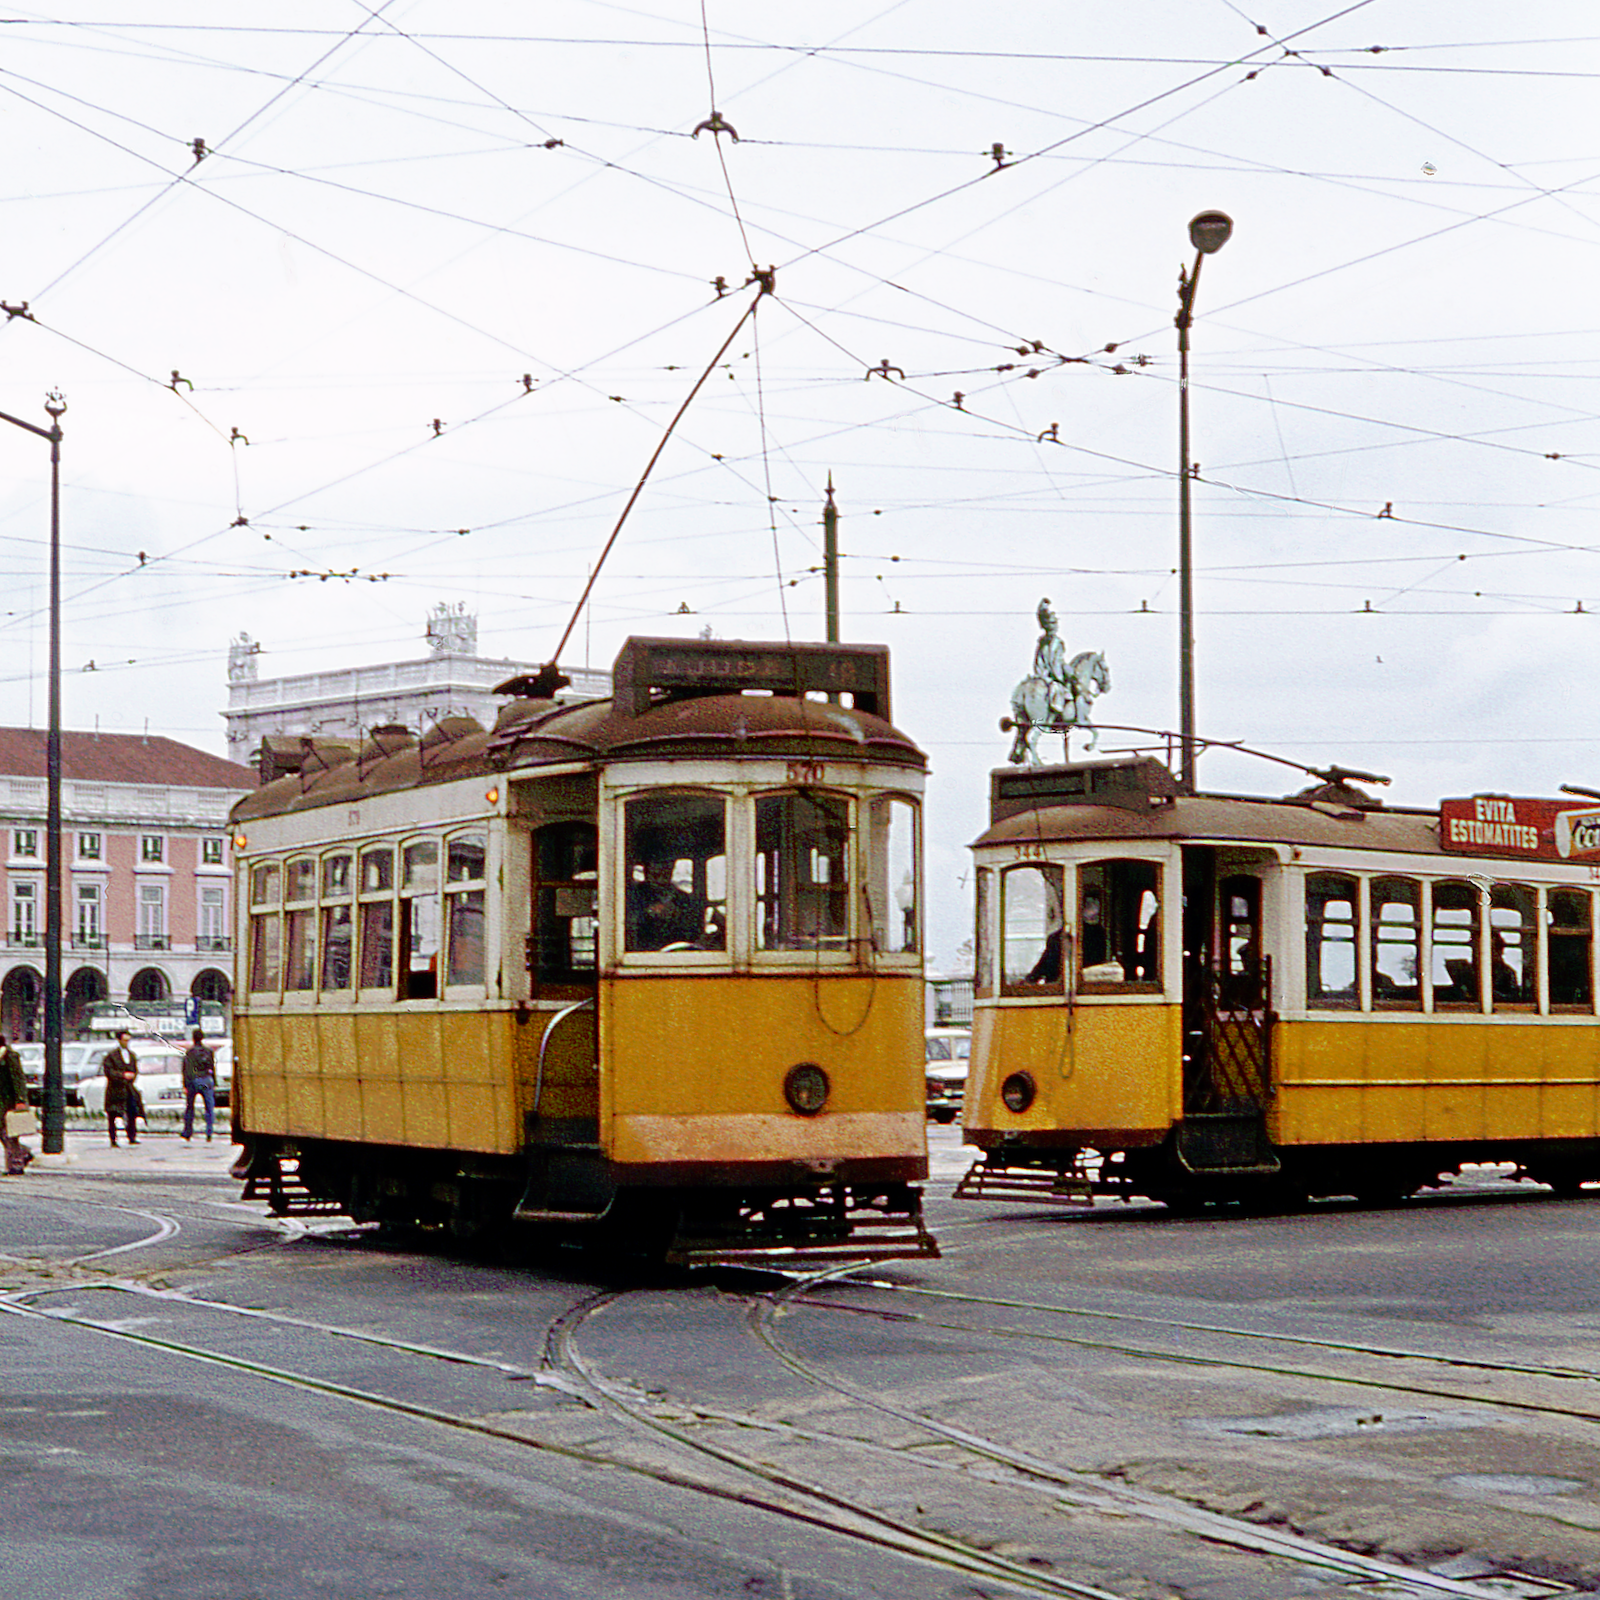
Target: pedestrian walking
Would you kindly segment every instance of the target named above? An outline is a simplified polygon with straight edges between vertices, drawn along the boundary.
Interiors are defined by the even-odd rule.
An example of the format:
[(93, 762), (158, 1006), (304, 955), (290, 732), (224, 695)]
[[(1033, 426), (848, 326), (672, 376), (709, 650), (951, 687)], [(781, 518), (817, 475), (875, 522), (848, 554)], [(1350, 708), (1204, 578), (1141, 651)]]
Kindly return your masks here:
[(30, 1111), (26, 1073), (19, 1055), (4, 1036), (0, 1034), (0, 1136), (3, 1140), (7, 1175), (21, 1174), (33, 1157), (19, 1138), (9, 1133), (8, 1120), (13, 1113), (24, 1114)]
[(135, 1084), (138, 1073), (137, 1057), (131, 1048), (129, 1031), (121, 1029), (116, 1036), (116, 1046), (102, 1058), (102, 1071), (106, 1081), (105, 1104), (110, 1142), (113, 1147), (118, 1146), (117, 1125), (119, 1117), (125, 1122), (127, 1140), (130, 1146), (138, 1143), (136, 1118), (139, 1102)]
[(182, 1066), (185, 1106), (182, 1137), (186, 1142), (192, 1140), (196, 1096), (200, 1097), (204, 1105), (206, 1142), (212, 1142), (215, 1107), (216, 1073), (215, 1053), (203, 1041), (202, 1028), (194, 1027), (192, 1035), (192, 1043), (184, 1056)]

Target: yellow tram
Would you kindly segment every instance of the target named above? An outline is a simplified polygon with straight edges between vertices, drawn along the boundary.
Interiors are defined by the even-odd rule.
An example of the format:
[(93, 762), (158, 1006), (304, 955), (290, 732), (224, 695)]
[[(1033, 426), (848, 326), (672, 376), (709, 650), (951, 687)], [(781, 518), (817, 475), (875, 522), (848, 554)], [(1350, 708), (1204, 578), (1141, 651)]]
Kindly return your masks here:
[(511, 1217), (672, 1260), (936, 1254), (920, 1216), (927, 1157), (923, 1111), (920, 809), (926, 758), (891, 722), (886, 648), (634, 639), (617, 656), (612, 699), (561, 705), (541, 682), (514, 679), (494, 729), (448, 717), (423, 736), (379, 728), (359, 750), (303, 739), (289, 770), (240, 802), (233, 814), (238, 877), (235, 1119), (251, 1193), (268, 1195), (275, 1209), (345, 1211), (357, 1219), (444, 1227), (464, 1237)]
[(1285, 799), (1183, 793), (1160, 762), (1138, 758), (993, 773), (990, 828), (975, 842), (978, 893), (974, 1039), (963, 1117), (966, 1141), (983, 1152), (956, 1192), (967, 1197), (1146, 1195), (1183, 1210), (1215, 1199), (1277, 1205), (1315, 1196), (1352, 1195), (1374, 1203), (1401, 1197), (1471, 1163), (1505, 1163), (1564, 1194), (1600, 1177), (1600, 1034), (1596, 1014), (1596, 898), (1600, 885), (1600, 811), (1592, 803), (1479, 796), (1425, 811), (1385, 807), (1336, 768), (1320, 785)]

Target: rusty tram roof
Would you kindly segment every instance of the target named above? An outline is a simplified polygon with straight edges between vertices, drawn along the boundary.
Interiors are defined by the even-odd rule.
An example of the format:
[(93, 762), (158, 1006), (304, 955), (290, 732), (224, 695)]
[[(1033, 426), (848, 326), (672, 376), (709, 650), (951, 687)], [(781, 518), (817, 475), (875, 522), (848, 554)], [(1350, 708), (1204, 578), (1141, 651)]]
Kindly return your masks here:
[[(858, 675), (865, 669), (882, 681), (882, 694), (861, 690), (856, 699), (887, 708), (887, 651), (883, 647), (754, 645), (736, 641), (693, 641), (692, 657), (715, 669), (697, 684), (683, 662), (690, 652), (673, 653), (661, 648), (679, 641), (631, 640), (618, 659), (617, 696), (572, 704), (546, 699), (511, 699), (490, 730), (468, 717), (444, 718), (420, 740), (404, 728), (379, 728), (357, 749), (352, 744), (304, 737), (292, 753), (280, 739), (275, 750), (279, 768), (293, 769), (242, 799), (231, 812), (235, 822), (309, 809), (481, 775), (524, 772), (539, 767), (650, 759), (763, 758), (862, 762), (924, 770), (927, 757), (907, 736), (874, 710), (810, 698), (824, 652), (842, 652)], [(640, 659), (673, 667), (670, 683), (653, 691)], [(758, 684), (756, 693), (730, 687), (730, 682)]]

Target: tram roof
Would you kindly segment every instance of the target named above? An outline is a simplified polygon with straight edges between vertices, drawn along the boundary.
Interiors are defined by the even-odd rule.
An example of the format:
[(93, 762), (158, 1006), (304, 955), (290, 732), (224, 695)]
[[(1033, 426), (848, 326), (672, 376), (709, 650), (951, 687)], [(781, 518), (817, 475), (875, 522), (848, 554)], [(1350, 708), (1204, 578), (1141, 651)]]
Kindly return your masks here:
[(1294, 797), (1284, 799), (1202, 794), (1155, 799), (1143, 811), (1110, 804), (1059, 804), (1019, 810), (994, 822), (974, 843), (976, 847), (1027, 841), (1070, 842), (1158, 840), (1249, 844), (1322, 846), (1369, 852), (1462, 857), (1442, 849), (1437, 812), (1393, 808), (1361, 809), (1341, 803)]
[(726, 692), (726, 676), (709, 691), (681, 686), (654, 700), (639, 692), (572, 704), (546, 699), (513, 699), (502, 710), (492, 731), (467, 718), (447, 718), (419, 741), (405, 729), (378, 729), (359, 750), (305, 738), (300, 769), (270, 782), (237, 802), (231, 816), (238, 821), (352, 802), (371, 796), (481, 776), (525, 772), (547, 766), (657, 759), (768, 759), (867, 763), (925, 770), (926, 755), (903, 733), (874, 711), (791, 694)]

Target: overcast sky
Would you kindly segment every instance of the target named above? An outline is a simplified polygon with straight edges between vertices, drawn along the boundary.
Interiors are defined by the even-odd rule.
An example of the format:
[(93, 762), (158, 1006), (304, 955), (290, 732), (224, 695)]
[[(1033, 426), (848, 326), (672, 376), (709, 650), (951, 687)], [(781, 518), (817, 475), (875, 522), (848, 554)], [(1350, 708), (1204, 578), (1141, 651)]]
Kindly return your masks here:
[[(1068, 652), (1104, 649), (1114, 677), (1103, 720), (1159, 729), (1176, 725), (1176, 283), (1192, 214), (1220, 207), (1236, 229), (1201, 277), (1193, 342), (1198, 727), (1204, 736), (1393, 775), (1392, 801), (1600, 782), (1592, 706), (1600, 612), (1599, 14), (1586, 2), (1219, 0), (831, 3), (400, 0), (187, 4), (124, 0), (0, 18), (3, 302), (0, 409), (42, 423), (45, 391), (64, 393), (65, 722), (164, 732), (220, 752), (229, 636), (252, 634), (264, 676), (420, 656), (430, 607), (466, 602), (486, 654), (544, 660), (661, 432), (753, 301), (752, 263), (777, 278), (683, 417), (623, 532), (564, 660), (606, 667), (628, 633), (821, 638), (820, 507), (831, 470), (843, 516), (845, 637), (892, 646), (898, 721), (929, 750), (933, 954), (948, 957), (965, 934), (965, 842), (981, 828), (1011, 686), (1029, 669), (1039, 598), (1054, 600)], [(0, 671), (7, 723), (43, 723), (48, 454), (40, 440), (0, 427)], [(1284, 793), (1296, 775), (1223, 752), (1201, 764), (1207, 786)]]

